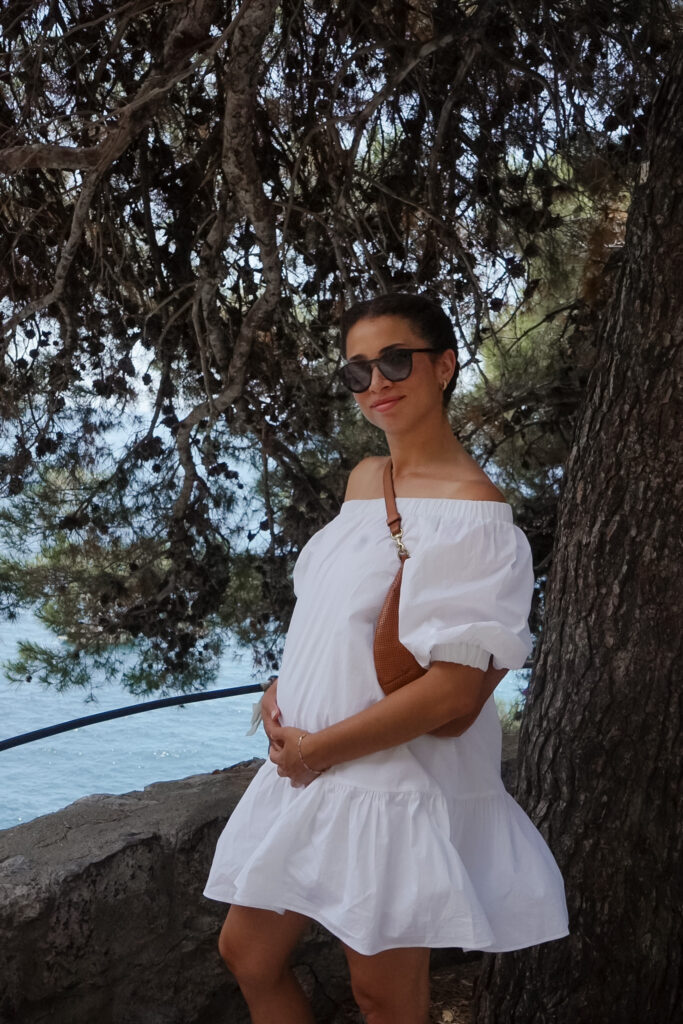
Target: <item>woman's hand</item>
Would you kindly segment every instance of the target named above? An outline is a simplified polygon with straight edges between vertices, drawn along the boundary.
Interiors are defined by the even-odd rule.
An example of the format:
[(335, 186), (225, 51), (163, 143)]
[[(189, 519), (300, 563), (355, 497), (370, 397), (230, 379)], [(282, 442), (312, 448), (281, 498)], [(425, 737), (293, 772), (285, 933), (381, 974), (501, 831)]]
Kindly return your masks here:
[(279, 726), (280, 722), (280, 710), (277, 701), (277, 676), (274, 682), (266, 689), (261, 700), (261, 711), (263, 728), (269, 740), (271, 739), (271, 731), (274, 724)]
[(301, 729), (273, 725), (270, 730), (271, 741), (269, 755), (271, 761), (277, 765), (277, 773), (282, 777), (289, 778), (291, 785), (296, 788), (305, 787), (317, 778), (319, 773), (306, 768), (300, 755), (299, 738), (303, 734)]

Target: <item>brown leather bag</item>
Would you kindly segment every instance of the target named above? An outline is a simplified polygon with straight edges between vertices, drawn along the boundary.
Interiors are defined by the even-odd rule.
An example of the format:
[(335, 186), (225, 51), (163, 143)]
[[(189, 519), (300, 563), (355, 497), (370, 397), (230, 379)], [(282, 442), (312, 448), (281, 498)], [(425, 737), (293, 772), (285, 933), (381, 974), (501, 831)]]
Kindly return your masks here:
[[(401, 565), (390, 587), (379, 615), (375, 631), (373, 649), (375, 666), (379, 683), (386, 695), (425, 674), (429, 670), (422, 667), (409, 650), (400, 642), (398, 634), (398, 617), (401, 583), (404, 564), (409, 555), (402, 538), (401, 517), (397, 509), (392, 477), (393, 467), (390, 458), (385, 465), (383, 480), (384, 494), (387, 511), (387, 522), (396, 546)], [(431, 735), (451, 737), (460, 735), (474, 722), (479, 712), (452, 720), (432, 731)], [(492, 656), (484, 678), (487, 699), (508, 670), (495, 670)]]

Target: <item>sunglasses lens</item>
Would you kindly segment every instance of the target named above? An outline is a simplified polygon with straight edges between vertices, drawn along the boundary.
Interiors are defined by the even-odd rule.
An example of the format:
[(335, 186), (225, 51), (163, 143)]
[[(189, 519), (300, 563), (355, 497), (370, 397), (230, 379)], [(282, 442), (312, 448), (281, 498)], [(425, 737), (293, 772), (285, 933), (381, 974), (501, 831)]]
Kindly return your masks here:
[(379, 361), (379, 368), (383, 376), (387, 379), (393, 382), (404, 380), (410, 375), (412, 368), (412, 355), (410, 350), (396, 349), (385, 354)]
[(368, 363), (364, 362), (347, 363), (340, 367), (337, 372), (339, 377), (344, 385), (353, 392), (361, 392), (365, 390), (370, 386), (372, 371)]
[[(382, 356), (378, 363), (380, 371), (385, 378), (393, 382), (404, 380), (410, 375), (412, 368), (412, 356), (409, 350), (396, 349), (389, 352)], [(372, 377), (372, 367), (367, 361), (354, 361), (340, 367), (337, 372), (340, 379), (345, 386), (353, 392), (358, 393), (367, 390), (371, 383)]]

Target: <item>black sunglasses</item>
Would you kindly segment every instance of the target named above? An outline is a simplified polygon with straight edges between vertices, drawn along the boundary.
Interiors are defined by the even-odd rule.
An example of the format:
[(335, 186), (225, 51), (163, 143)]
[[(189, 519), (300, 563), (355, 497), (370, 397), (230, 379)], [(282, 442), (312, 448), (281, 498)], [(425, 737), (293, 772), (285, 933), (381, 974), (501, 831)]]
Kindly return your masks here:
[(405, 380), (412, 373), (412, 355), (416, 352), (437, 352), (432, 348), (397, 348), (390, 350), (376, 359), (351, 361), (339, 367), (335, 372), (343, 384), (354, 393), (360, 393), (368, 389), (371, 383), (373, 367), (378, 366), (381, 373), (388, 381), (395, 382)]

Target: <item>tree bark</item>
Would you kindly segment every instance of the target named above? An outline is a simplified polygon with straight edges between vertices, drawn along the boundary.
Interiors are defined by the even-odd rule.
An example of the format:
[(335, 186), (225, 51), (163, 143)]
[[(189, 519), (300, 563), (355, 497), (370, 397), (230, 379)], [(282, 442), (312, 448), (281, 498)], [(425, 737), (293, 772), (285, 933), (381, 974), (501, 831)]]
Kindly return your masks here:
[(566, 472), (547, 598), (547, 613), (521, 733), (518, 798), (549, 843), (564, 875), (570, 914), (570, 938), (487, 959), (476, 997), (477, 1024), (667, 1024), (681, 1019), (682, 929), (680, 855), (683, 836), (681, 740), (681, 557), (683, 416), (680, 403), (683, 333), (683, 54), (678, 55), (655, 101), (649, 131), (648, 158), (630, 210), (622, 268), (598, 335), (598, 350)]

